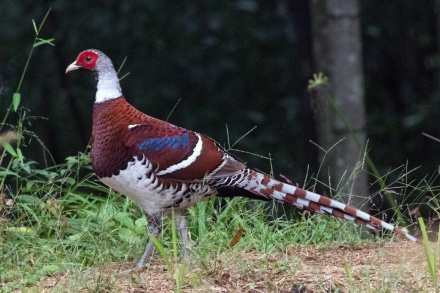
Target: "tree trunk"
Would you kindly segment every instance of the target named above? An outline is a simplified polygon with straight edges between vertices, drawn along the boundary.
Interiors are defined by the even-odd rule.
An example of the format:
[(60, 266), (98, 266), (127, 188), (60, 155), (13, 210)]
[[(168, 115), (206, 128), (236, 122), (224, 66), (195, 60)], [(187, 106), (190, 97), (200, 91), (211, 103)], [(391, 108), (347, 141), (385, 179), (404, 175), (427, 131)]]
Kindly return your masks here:
[[(359, 172), (356, 166), (363, 159), (363, 150), (366, 145), (364, 94), (361, 43), (359, 20), (359, 4), (357, 0), (312, 0), (311, 5), (313, 49), (316, 72), (323, 72), (329, 79), (328, 90), (336, 108), (325, 94), (318, 94), (317, 101), (316, 120), (318, 131), (319, 146), (326, 150), (332, 148), (326, 155), (323, 151), (321, 158), (325, 158), (321, 171), (321, 180), (328, 183), (330, 178), (332, 188), (342, 188), (342, 192), (347, 194), (347, 200), (356, 207), (360, 207), (367, 202), (360, 195), (367, 195), (368, 190), (368, 178), (365, 172)], [(346, 120), (352, 129), (352, 134), (339, 113), (343, 114)], [(357, 136), (358, 144), (353, 136)]]

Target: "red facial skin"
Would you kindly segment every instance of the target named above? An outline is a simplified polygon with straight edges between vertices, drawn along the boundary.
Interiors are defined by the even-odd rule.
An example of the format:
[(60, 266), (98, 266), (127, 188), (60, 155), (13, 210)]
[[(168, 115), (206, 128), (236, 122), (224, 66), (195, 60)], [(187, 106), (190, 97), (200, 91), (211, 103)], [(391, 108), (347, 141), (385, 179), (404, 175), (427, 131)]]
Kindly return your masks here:
[(84, 51), (78, 55), (76, 62), (76, 65), (82, 66), (84, 69), (91, 70), (93, 69), (99, 56), (95, 53), (91, 51)]

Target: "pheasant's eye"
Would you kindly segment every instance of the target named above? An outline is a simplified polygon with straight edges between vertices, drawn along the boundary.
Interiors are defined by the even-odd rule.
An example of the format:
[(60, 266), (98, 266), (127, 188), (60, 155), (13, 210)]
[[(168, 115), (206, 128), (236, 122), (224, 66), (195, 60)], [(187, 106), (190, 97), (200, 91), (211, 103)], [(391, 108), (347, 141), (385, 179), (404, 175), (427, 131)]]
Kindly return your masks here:
[(88, 62), (90, 62), (92, 58), (89, 56), (88, 56), (84, 59)]

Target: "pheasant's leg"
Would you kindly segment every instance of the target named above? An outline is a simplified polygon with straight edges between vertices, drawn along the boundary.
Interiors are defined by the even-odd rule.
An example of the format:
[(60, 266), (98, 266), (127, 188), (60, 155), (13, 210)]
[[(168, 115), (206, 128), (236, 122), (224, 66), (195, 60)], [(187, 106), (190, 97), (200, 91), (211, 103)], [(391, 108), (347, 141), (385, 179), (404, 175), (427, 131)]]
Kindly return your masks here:
[[(143, 269), (144, 266), (147, 260), (151, 258), (154, 248), (154, 242), (150, 240), (147, 244), (144, 252), (141, 258), (141, 259), (135, 268), (130, 269), (123, 271), (119, 273), (120, 275), (125, 274), (132, 272), (137, 272)], [(161, 219), (162, 221), (161, 215), (159, 215), (151, 216), (146, 214), (146, 216), (148, 223), (148, 227), (149, 233), (153, 235), (154, 237), (159, 238), (159, 237), (161, 233)]]
[[(159, 238), (160, 235), (162, 231), (161, 230), (161, 216), (151, 216), (146, 214), (146, 216), (148, 223), (148, 229), (150, 234), (152, 234), (155, 238)], [(141, 270), (144, 266), (147, 261), (151, 258), (154, 248), (154, 242), (150, 239), (146, 246), (146, 248), (136, 268), (136, 270)]]
[(189, 237), (188, 226), (187, 221), (185, 217), (181, 212), (177, 212), (176, 214), (175, 212), (175, 220), (177, 228), (179, 229), (181, 234), (183, 247), (183, 258), (188, 261), (190, 254), (190, 248)]

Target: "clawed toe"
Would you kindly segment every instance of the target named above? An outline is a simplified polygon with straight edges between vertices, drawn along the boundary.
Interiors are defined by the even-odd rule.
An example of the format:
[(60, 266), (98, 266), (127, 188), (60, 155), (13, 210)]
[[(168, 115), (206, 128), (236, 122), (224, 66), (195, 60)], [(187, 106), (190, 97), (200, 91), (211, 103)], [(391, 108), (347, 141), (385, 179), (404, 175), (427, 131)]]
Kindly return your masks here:
[(117, 275), (126, 275), (132, 273), (138, 273), (144, 269), (146, 267), (142, 264), (141, 266), (141, 264), (137, 264), (135, 267), (125, 270), (119, 272)]

